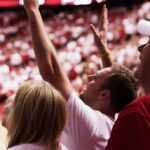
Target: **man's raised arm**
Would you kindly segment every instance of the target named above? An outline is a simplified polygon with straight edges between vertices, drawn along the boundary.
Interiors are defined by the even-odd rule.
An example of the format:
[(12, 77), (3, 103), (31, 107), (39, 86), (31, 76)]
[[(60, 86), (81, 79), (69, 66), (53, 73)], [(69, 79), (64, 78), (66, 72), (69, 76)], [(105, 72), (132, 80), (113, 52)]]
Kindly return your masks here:
[(48, 81), (50, 83), (57, 89), (62, 92), (63, 96), (67, 99), (73, 91), (72, 85), (71, 84), (67, 76), (63, 70), (57, 56), (56, 51), (48, 36), (44, 27), (44, 25), (39, 9), (39, 4), (38, 0), (24, 0), (24, 6), (28, 15), (28, 17), (30, 25), (32, 38), (33, 44), (34, 49), (38, 65), (40, 72), (44, 80)]

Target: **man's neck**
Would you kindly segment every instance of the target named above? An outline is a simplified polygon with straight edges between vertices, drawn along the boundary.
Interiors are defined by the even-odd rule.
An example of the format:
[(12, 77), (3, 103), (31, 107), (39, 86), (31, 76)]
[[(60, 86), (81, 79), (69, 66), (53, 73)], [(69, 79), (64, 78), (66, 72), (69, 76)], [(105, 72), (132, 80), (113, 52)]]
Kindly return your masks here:
[(100, 109), (99, 107), (99, 111), (108, 116), (114, 119), (115, 119), (115, 115), (116, 113), (112, 110), (108, 108), (101, 107)]

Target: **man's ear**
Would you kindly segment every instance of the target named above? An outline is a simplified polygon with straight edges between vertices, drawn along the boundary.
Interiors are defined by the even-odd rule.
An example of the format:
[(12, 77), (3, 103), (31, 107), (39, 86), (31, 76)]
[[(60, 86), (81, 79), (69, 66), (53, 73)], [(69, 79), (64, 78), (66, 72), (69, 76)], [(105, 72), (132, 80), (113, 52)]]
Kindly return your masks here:
[(99, 95), (99, 98), (102, 100), (106, 100), (104, 101), (109, 100), (110, 100), (110, 96), (111, 96), (110, 90), (106, 89), (104, 90), (102, 90)]

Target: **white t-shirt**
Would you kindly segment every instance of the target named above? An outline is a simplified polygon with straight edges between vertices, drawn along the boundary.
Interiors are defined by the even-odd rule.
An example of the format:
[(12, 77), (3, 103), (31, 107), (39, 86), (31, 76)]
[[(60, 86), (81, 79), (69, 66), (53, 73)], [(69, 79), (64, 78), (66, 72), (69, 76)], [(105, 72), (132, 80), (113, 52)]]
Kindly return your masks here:
[[(6, 150), (46, 150), (43, 146), (35, 144), (19, 144), (21, 145), (17, 145), (12, 147)], [(61, 145), (61, 150), (68, 150), (65, 146)]]
[(74, 93), (73, 93), (68, 100), (68, 107), (69, 111), (68, 115), (68, 120), (64, 130), (63, 131), (61, 138), (61, 143), (62, 143), (70, 150), (104, 150), (107, 144), (108, 139), (109, 139), (112, 128), (114, 124), (114, 120), (99, 111), (94, 110), (82, 102), (82, 100)]

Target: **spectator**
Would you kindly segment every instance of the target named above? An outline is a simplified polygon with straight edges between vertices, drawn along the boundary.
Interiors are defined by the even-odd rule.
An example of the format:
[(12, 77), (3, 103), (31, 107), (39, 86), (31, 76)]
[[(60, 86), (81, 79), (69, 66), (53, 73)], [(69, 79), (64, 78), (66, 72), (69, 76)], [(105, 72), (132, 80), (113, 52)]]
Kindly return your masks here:
[[(150, 54), (150, 41), (146, 44), (142, 45), (138, 47), (138, 49), (140, 53), (140, 59), (141, 63), (138, 66), (135, 72), (135, 76), (139, 81), (139, 82), (144, 90), (145, 94), (145, 96), (139, 98), (134, 101), (122, 110), (117, 121), (116, 122), (112, 131), (112, 133), (107, 146), (106, 150), (149, 150), (150, 148), (149, 140), (150, 138), (150, 87), (150, 77), (149, 79), (150, 73), (150, 58), (149, 60)], [(150, 21), (148, 26), (146, 28), (147, 32), (150, 28)]]
[(7, 118), (8, 120), (6, 121), (8, 129), (8, 135), (9, 139), (8, 144), (8, 150), (25, 150), (29, 149), (36, 150), (43, 150), (47, 149), (52, 150), (59, 150), (57, 149), (65, 150), (65, 148), (59, 144), (59, 138), (62, 130), (63, 130), (66, 120), (66, 109), (65, 102), (64, 98), (60, 95), (58, 91), (53, 88), (50, 84), (44, 81), (28, 81), (21, 86), (17, 92), (14, 100), (10, 108), (10, 112)]

